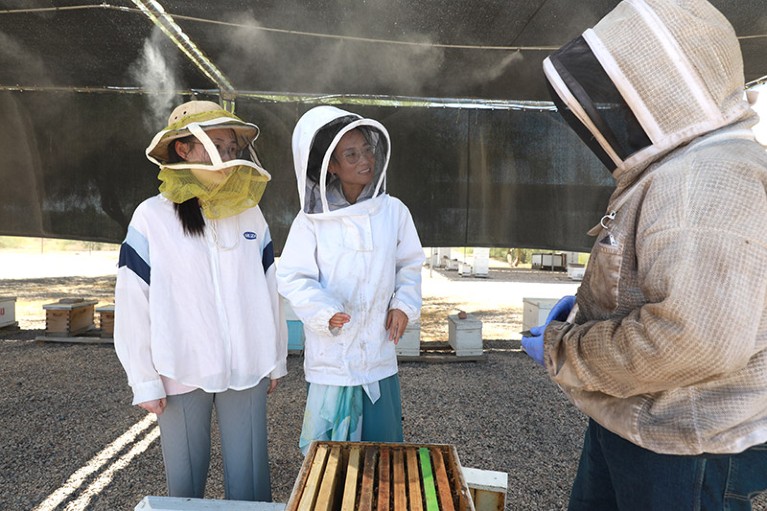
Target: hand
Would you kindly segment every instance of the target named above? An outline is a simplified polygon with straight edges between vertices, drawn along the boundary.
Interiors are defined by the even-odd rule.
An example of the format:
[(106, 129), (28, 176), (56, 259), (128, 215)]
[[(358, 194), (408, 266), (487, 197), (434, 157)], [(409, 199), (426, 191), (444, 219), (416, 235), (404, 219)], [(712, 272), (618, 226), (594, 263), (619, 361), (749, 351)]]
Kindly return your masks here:
[(536, 363), (542, 366), (545, 366), (543, 357), (544, 353), (544, 346), (543, 333), (545, 329), (545, 325), (532, 327), (530, 330), (531, 337), (523, 336), (521, 340), (521, 344), (523, 351), (527, 353)]
[(548, 325), (552, 321), (565, 321), (576, 302), (576, 296), (572, 295), (568, 295), (561, 298), (552, 308), (547, 317), (544, 327)]
[(271, 394), (276, 388), (278, 385), (279, 379), (272, 379), (271, 378), (269, 387), (267, 391), (267, 394)]
[(153, 400), (137, 404), (139, 407), (151, 413), (155, 413), (158, 416), (162, 414), (165, 408), (167, 403), (166, 398), (160, 398), (162, 399)]
[(339, 329), (343, 327), (347, 323), (351, 320), (351, 316), (347, 314), (343, 313), (336, 313), (330, 318), (329, 323), (329, 329)]
[(576, 297), (572, 295), (567, 295), (559, 300), (550, 311), (543, 325), (535, 326), (530, 329), (530, 336), (523, 336), (521, 342), (523, 350), (537, 363), (542, 366), (545, 366), (544, 357), (544, 340), (543, 335), (546, 328), (551, 321), (564, 321), (566, 320), (576, 301)]
[(404, 333), (408, 323), (408, 317), (404, 312), (398, 309), (390, 309), (387, 315), (386, 329), (389, 333), (389, 340), (393, 341), (396, 346)]

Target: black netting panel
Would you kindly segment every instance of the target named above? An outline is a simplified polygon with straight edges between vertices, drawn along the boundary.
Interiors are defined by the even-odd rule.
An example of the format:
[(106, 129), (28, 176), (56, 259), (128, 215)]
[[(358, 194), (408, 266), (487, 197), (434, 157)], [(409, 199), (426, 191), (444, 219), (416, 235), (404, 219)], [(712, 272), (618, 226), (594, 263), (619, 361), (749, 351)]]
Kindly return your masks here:
[[(611, 177), (554, 112), (411, 107), (341, 107), (383, 122), (392, 136), (392, 157), (387, 175), (389, 191), (410, 207), (424, 246), (522, 246), (586, 251), (591, 243), (584, 232), (600, 219), (612, 186)], [(0, 93), (0, 110), (5, 121), (0, 127), (0, 149), (6, 156), (0, 163), (0, 177), (6, 185), (0, 189), (0, 234), (56, 237), (121, 242), (134, 207), (145, 198), (157, 192), (157, 168), (144, 158), (144, 149), (155, 132), (147, 128), (142, 117), (148, 109), (144, 96), (127, 94), (35, 93)], [(293, 126), (300, 115), (314, 105), (295, 103), (267, 103), (239, 98), (236, 114), (261, 126), (261, 134), (255, 145), (263, 164), (273, 177), (261, 202), (279, 252), (299, 206), (290, 143)]]

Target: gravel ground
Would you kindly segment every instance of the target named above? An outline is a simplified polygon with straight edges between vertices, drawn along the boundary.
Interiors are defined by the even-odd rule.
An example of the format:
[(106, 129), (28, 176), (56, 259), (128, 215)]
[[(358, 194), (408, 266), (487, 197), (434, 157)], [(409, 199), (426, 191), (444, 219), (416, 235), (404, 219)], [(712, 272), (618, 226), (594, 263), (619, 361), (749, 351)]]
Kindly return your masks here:
[[(405, 436), (407, 442), (454, 444), (462, 465), (508, 473), (507, 510), (565, 510), (587, 419), (572, 407), (536, 364), (520, 351), (517, 332), (521, 329), (521, 296), (559, 296), (575, 286), (564, 274), (495, 268), (485, 279), (462, 278), (446, 272), (425, 270), (423, 340), (446, 340), (445, 316), (461, 307), (487, 322), (501, 324), (484, 337), (486, 361), (442, 363), (402, 362), (400, 366)], [(20, 318), (20, 331), (0, 330), (0, 432), (0, 510), (132, 510), (145, 495), (165, 495), (165, 486), (159, 442), (152, 437), (153, 425), (126, 439), (126, 431), (146, 418), (144, 411), (130, 406), (131, 394), (112, 345), (38, 343), (33, 340), (43, 333), (44, 323), (38, 318)], [(269, 400), (269, 426), (273, 495), (275, 501), (286, 502), (303, 460), (297, 447), (305, 395), (301, 355), (290, 355), (288, 362), (289, 373)], [(108, 302), (113, 288), (114, 276), (94, 277), (50, 277), (0, 280), (0, 296), (17, 296), (20, 304), (51, 302), (76, 290)], [(220, 453), (215, 441), (207, 498), (223, 498)]]

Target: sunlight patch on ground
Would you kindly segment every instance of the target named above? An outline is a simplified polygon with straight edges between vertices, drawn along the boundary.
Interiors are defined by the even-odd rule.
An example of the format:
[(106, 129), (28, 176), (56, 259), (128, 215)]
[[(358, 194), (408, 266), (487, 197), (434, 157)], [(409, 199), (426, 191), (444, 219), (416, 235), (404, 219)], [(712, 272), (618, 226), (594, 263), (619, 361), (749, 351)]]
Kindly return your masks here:
[[(136, 440), (145, 430), (156, 424), (156, 415), (148, 414), (145, 418), (138, 422), (90, 460), (85, 465), (70, 476), (66, 483), (46, 498), (34, 511), (52, 511), (71, 496), (76, 493), (89, 477), (98, 471), (114, 458), (118, 456), (121, 451)], [(112, 479), (115, 473), (126, 466), (132, 458), (145, 451), (154, 440), (159, 437), (159, 427), (155, 426), (142, 440), (134, 445), (130, 450), (115, 461), (92, 483), (84, 490), (76, 500), (67, 505), (66, 510), (73, 511), (86, 509), (91, 498), (105, 487)]]

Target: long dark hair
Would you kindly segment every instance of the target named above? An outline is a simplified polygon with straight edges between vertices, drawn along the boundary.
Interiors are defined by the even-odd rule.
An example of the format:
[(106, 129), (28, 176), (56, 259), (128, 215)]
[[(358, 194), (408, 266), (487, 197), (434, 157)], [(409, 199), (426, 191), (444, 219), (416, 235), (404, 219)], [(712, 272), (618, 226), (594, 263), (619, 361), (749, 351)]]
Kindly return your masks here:
[[(198, 199), (194, 197), (181, 203), (174, 203), (174, 209), (178, 218), (182, 225), (185, 234), (191, 236), (203, 236), (206, 224)], [(171, 141), (168, 148), (169, 157), (168, 159), (169, 163), (176, 163), (182, 161), (182, 159), (175, 150), (176, 142), (189, 143), (197, 139), (192, 135)]]

